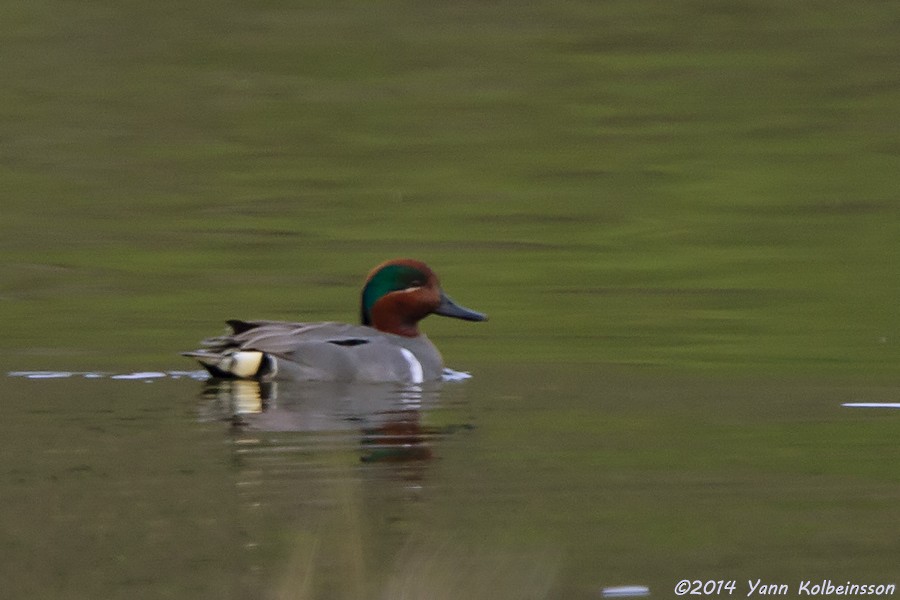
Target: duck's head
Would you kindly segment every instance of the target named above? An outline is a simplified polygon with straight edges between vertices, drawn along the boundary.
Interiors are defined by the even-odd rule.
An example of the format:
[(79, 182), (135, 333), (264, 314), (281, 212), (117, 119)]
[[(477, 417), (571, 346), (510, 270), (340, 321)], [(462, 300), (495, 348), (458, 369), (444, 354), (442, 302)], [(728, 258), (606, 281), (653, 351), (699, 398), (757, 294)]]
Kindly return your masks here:
[(424, 263), (410, 259), (394, 259), (381, 264), (370, 271), (363, 288), (361, 300), (361, 323), (385, 332), (411, 337), (419, 336), (418, 322), (430, 314), (434, 314), (472, 321), (487, 321), (486, 315), (463, 307), (455, 303), (442, 291), (436, 274)]

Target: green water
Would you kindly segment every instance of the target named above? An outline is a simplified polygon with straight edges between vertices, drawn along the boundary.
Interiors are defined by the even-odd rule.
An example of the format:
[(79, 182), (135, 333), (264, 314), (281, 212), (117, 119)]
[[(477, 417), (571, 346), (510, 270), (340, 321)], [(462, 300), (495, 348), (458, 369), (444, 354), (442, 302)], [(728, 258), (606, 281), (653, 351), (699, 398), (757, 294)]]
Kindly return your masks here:
[(17, 367), (55, 368), (76, 353), (89, 370), (127, 359), (137, 366), (168, 366), (172, 349), (189, 346), (229, 316), (353, 319), (359, 284), (367, 270), (388, 256), (409, 255), (431, 262), (459, 300), (495, 315), (477, 334), (440, 323), (429, 324), (451, 354), (517, 360), (575, 360), (706, 368), (897, 373), (899, 204), (897, 200), (900, 38), (896, 34), (900, 11), (890, 3), (677, 2), (566, 2), (548, 3), (366, 3), (284, 4), (41, 2), (2, 8), (2, 152), (3, 349), (21, 354)]
[(896, 582), (899, 551), (897, 533), (896, 411), (842, 408), (846, 401), (896, 402), (896, 387), (750, 377), (735, 380), (658, 375), (606, 367), (494, 365), (465, 382), (449, 384), (416, 409), (407, 403), (404, 420), (415, 419), (429, 435), (380, 455), (372, 444), (380, 419), (370, 397), (353, 407), (318, 396), (279, 394), (262, 415), (245, 412), (240, 428), (218, 420), (221, 396), (200, 396), (203, 384), (187, 379), (132, 380), (69, 378), (44, 380), (9, 377), (3, 384), (5, 417), (0, 428), (5, 447), (0, 490), (4, 593), (10, 597), (107, 598), (598, 598), (603, 588), (631, 584), (647, 586), (654, 597), (669, 597), (680, 579), (735, 580), (742, 598), (755, 578), (796, 585), (806, 579), (876, 584)]
[(362, 462), (355, 432), (324, 441), (303, 431), (246, 441), (225, 422), (206, 419), (200, 383), (189, 380), (0, 379), (4, 465), (0, 473), (0, 576), (13, 597), (282, 598), (479, 597), (595, 598), (604, 586), (638, 584), (665, 598), (679, 579), (897, 580), (897, 412), (843, 409), (844, 401), (897, 402), (900, 205), (900, 7), (884, 2), (503, 2), (151, 3), (46, 1), (0, 6), (0, 320), (3, 369), (126, 372), (193, 368), (176, 354), (219, 330), (224, 319), (355, 320), (361, 278), (386, 257), (412, 256), (430, 263), (453, 298), (492, 317), (479, 325), (431, 317), (423, 326), (452, 367), (474, 374), (421, 414), (426, 426), (464, 426), (434, 441), (434, 459), (396, 466)]

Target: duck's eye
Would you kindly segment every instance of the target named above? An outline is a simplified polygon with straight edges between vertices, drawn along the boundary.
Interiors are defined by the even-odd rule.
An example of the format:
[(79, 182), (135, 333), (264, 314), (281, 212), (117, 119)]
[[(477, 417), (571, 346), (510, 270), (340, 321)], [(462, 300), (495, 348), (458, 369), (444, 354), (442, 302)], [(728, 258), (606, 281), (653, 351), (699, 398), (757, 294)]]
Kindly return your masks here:
[(420, 279), (414, 279), (414, 280), (410, 282), (410, 287), (420, 287), (424, 285), (424, 282)]

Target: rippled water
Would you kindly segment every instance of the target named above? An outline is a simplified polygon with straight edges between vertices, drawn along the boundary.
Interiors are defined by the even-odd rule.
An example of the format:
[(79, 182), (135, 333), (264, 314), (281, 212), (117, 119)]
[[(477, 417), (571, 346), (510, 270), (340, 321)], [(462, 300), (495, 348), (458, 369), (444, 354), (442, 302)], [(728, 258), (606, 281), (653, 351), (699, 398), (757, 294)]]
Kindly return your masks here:
[(896, 576), (899, 481), (890, 460), (896, 437), (896, 410), (851, 410), (844, 402), (890, 404), (897, 396), (891, 387), (792, 380), (695, 378), (653, 372), (553, 365), (480, 367), (471, 379), (428, 388), (377, 386), (215, 384), (192, 372), (97, 374), (17, 373), (2, 380), (4, 464), (0, 472), (4, 558), (0, 573), (10, 597), (337, 598), (593, 598), (637, 593), (666, 598), (679, 579), (836, 577), (879, 581)]

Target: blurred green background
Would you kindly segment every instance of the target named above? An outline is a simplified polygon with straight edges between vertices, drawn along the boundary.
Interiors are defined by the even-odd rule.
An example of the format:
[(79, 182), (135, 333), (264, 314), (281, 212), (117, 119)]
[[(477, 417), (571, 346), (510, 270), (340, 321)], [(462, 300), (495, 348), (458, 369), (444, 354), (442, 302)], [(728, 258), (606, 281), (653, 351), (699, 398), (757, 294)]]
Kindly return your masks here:
[(359, 284), (370, 267), (389, 257), (408, 255), (430, 262), (457, 301), (490, 314), (491, 322), (478, 326), (432, 318), (425, 326), (452, 366), (466, 368), (485, 361), (598, 362), (709, 370), (897, 375), (898, 369), (900, 198), (900, 5), (885, 2), (665, 1), (447, 2), (135, 2), (41, 0), (0, 6), (0, 153), (0, 312), (4, 326), (0, 346), (9, 368), (187, 367), (176, 355), (232, 317), (356, 320)]

